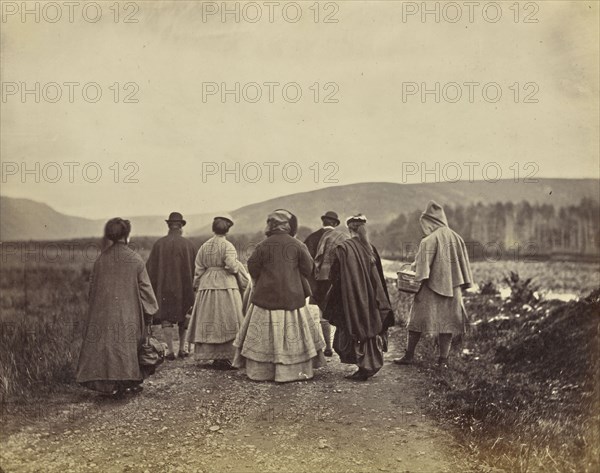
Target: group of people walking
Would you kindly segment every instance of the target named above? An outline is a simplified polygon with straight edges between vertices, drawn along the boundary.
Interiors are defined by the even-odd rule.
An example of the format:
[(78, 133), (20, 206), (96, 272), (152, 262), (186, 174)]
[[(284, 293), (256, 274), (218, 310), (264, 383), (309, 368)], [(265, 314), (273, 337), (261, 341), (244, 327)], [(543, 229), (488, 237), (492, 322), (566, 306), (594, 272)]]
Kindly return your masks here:
[[(303, 242), (296, 238), (298, 219), (289, 210), (277, 209), (267, 216), (264, 240), (258, 244), (247, 261), (247, 268), (240, 262), (234, 245), (226, 239), (234, 223), (230, 215), (215, 216), (212, 226), (213, 236), (196, 251), (192, 243), (181, 235), (186, 222), (180, 213), (174, 212), (167, 218), (168, 234), (154, 244), (147, 262), (127, 246), (131, 227), (127, 220), (113, 218), (106, 223), (104, 237), (106, 248), (95, 262), (90, 283), (89, 309), (76, 379), (86, 387), (116, 396), (129, 392), (139, 392), (144, 377), (138, 362), (138, 350), (147, 325), (161, 323), (169, 360), (188, 357), (187, 342), (197, 360), (210, 361), (215, 369), (244, 369), (248, 378), (258, 381), (286, 382), (313, 378), (314, 371), (336, 352), (342, 363), (357, 365), (357, 370), (346, 378), (364, 382), (383, 367), (383, 353), (387, 351), (387, 331), (394, 323), (394, 316), (379, 254), (369, 240), (366, 217), (360, 214), (347, 218), (343, 229), (337, 214), (330, 210), (321, 217), (323, 226)], [(473, 283), (464, 240), (449, 228), (442, 207), (432, 201), (420, 218), (424, 236), (415, 259), (416, 279), (422, 282), (411, 311), (407, 352), (399, 364), (410, 364), (421, 333), (440, 334), (440, 364), (446, 363), (452, 335), (462, 333), (465, 318), (461, 289)], [(179, 341), (177, 354), (174, 347), (175, 324)], [(335, 334), (331, 343), (331, 325), (335, 326)], [(319, 310), (308, 310), (311, 303)]]

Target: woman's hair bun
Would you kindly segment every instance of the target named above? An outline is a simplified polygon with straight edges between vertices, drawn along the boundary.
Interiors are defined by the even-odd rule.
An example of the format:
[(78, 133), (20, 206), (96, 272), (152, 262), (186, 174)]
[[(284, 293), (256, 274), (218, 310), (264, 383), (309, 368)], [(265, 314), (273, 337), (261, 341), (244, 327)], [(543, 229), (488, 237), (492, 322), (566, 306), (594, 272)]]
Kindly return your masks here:
[(131, 225), (129, 220), (125, 220), (121, 218), (117, 217), (118, 218), (113, 218), (107, 221), (105, 225), (104, 232), (104, 237), (112, 242), (116, 242), (123, 239), (128, 237), (130, 233), (131, 229)]

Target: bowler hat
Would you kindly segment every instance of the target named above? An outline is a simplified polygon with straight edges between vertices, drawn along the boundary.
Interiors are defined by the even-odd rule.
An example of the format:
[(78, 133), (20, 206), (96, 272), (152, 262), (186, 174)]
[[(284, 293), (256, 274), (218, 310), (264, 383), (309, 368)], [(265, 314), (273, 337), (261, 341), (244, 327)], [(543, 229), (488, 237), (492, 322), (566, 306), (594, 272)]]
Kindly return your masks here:
[(217, 216), (215, 216), (213, 220), (220, 219), (227, 221), (230, 225), (231, 226), (235, 225), (230, 215), (226, 213), (225, 214), (221, 214)]
[(183, 226), (185, 226), (187, 222), (183, 218), (182, 214), (178, 212), (171, 212), (167, 220), (164, 220), (168, 223), (180, 222)]
[(339, 226), (340, 221), (336, 212), (332, 211), (327, 211), (322, 217), (321, 215), (321, 220), (326, 219), (328, 219), (336, 221)]

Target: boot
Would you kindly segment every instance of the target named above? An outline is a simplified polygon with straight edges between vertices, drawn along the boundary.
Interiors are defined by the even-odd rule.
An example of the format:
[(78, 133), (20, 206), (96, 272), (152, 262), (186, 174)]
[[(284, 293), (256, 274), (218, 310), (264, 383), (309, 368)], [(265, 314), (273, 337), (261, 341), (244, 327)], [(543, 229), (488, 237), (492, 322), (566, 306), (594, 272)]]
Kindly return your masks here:
[(407, 348), (403, 357), (393, 361), (399, 365), (409, 365), (413, 363), (414, 353), (421, 336), (421, 332), (409, 331), (408, 336), (408, 344)]
[(402, 358), (394, 360), (394, 363), (400, 365), (410, 365), (413, 363), (414, 359), (414, 354), (408, 352), (408, 350), (405, 350), (405, 354)]

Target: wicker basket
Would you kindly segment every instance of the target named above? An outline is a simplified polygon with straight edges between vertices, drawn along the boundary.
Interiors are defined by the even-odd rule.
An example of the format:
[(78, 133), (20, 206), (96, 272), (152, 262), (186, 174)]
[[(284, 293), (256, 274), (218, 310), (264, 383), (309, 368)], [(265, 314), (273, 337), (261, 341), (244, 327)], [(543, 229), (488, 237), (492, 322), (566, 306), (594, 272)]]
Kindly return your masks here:
[(400, 291), (408, 293), (416, 293), (420, 290), (421, 282), (415, 281), (415, 272), (410, 269), (410, 264), (404, 264), (401, 268), (397, 273), (398, 277), (397, 286)]

